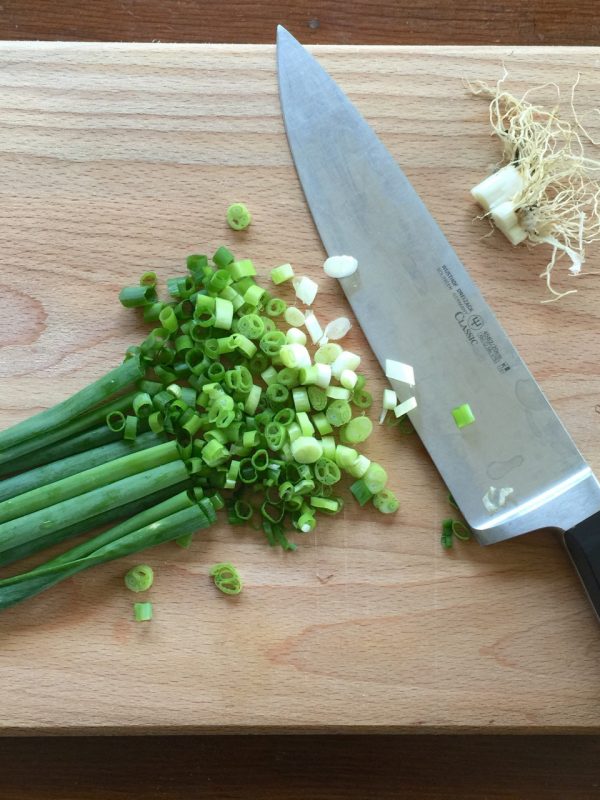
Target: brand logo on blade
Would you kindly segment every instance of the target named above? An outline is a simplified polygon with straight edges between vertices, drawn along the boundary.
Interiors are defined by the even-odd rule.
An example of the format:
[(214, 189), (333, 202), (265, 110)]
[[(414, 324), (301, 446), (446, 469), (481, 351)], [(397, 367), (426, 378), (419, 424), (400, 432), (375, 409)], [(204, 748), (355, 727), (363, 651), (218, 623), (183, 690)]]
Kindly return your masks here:
[(469, 318), (468, 322), (469, 326), (473, 330), (478, 331), (483, 327), (485, 323), (483, 319), (480, 315), (476, 314), (472, 314)]
[(463, 331), (468, 341), (473, 345), (477, 345), (478, 341), (475, 335), (469, 326), (469, 321), (465, 313), (461, 311), (455, 313), (454, 317), (457, 322), (459, 326)]

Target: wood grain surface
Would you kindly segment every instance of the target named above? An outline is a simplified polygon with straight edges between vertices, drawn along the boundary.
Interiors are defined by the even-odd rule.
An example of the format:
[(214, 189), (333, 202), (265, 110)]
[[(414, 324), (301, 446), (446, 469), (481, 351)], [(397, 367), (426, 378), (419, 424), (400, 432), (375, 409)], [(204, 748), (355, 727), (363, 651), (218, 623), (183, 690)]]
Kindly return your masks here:
[(96, 0), (86, 3), (75, 0), (62, 0), (50, 3), (45, 0), (4, 0), (0, 5), (0, 38), (15, 39), (199, 42), (273, 43), (276, 24), (283, 24), (296, 36), (306, 43), (359, 44), (600, 45), (600, 30), (596, 0), (481, 0), (458, 4), (451, 0), (350, 0), (263, 0), (231, 0), (227, 3), (202, 0)]
[(144, 797), (156, 800), (342, 800), (520, 800), (591, 800), (600, 796), (600, 781), (597, 767), (600, 750), (598, 737), (422, 736), (355, 736), (241, 736), (165, 737), (26, 739), (3, 741), (0, 751), (0, 789), (9, 800), (115, 800)]
[[(151, 626), (134, 625), (121, 574), (134, 559), (92, 570), (0, 617), (0, 700), (2, 733), (246, 731), (599, 731), (600, 641), (595, 620), (559, 542), (544, 531), (487, 549), (471, 543), (444, 553), (439, 544), (440, 520), (448, 514), (444, 486), (418, 440), (379, 429), (366, 451), (386, 465), (404, 506), (392, 521), (352, 508), (305, 538), (295, 555), (268, 548), (256, 533), (217, 525), (185, 552), (167, 545), (147, 555), (159, 575), (151, 594), (157, 616)], [(319, 278), (323, 254), (297, 182), (281, 123), (272, 47), (4, 44), (0, 51), (0, 191), (3, 213), (0, 339), (1, 423), (9, 424), (77, 389), (118, 361), (126, 345), (141, 339), (142, 326), (115, 301), (119, 287), (150, 267), (166, 278), (179, 272), (186, 253), (227, 243), (240, 255), (252, 255), (264, 277), (271, 266), (289, 259), (299, 271)], [(467, 191), (498, 159), (498, 148), (489, 135), (486, 107), (463, 90), (462, 77), (497, 79), (504, 58), (516, 91), (553, 79), (568, 87), (581, 70), (581, 111), (594, 107), (593, 71), (599, 51), (574, 49), (352, 48), (325, 47), (314, 50), (395, 154), (467, 265), (592, 466), (600, 470), (599, 377), (597, 368), (598, 276), (578, 279), (579, 292), (558, 304), (542, 306), (544, 253), (511, 247), (477, 220)], [(217, 595), (206, 574), (209, 564), (232, 559), (243, 575), (247, 587), (237, 600)], [(233, 234), (224, 223), (224, 209), (233, 198), (247, 201), (256, 219), (247, 234)], [(335, 283), (324, 281), (316, 309), (322, 318), (349, 311)], [(346, 343), (361, 351), (377, 397), (384, 384), (360, 331), (354, 328)], [(598, 270), (599, 255), (594, 253), (588, 269)]]

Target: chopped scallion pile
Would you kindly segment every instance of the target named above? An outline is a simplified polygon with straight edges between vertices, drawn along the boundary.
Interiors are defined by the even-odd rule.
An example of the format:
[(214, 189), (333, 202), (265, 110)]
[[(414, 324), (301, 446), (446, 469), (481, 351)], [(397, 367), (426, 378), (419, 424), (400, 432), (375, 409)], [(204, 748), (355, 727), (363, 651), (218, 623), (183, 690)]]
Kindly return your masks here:
[[(223, 245), (211, 257), (196, 253), (187, 258), (187, 275), (167, 279), (167, 298), (159, 299), (156, 273), (144, 272), (138, 286), (125, 287), (119, 296), (124, 307), (137, 309), (152, 329), (141, 344), (127, 348), (124, 363), (69, 399), (0, 433), (0, 471), (14, 476), (0, 484), (0, 563), (11, 563), (75, 535), (94, 532), (100, 525), (111, 527), (30, 570), (0, 580), (0, 609), (17, 603), (87, 568), (171, 540), (187, 548), (194, 534), (213, 523), (222, 508), (231, 523), (262, 529), (270, 545), (295, 549), (286, 532), (313, 532), (320, 515), (339, 513), (344, 503), (334, 488), (348, 475), (352, 493), (361, 506), (369, 502), (382, 513), (396, 512), (399, 502), (387, 488), (387, 472), (354, 448), (372, 433), (372, 423), (364, 412), (373, 401), (359, 372), (360, 356), (332, 343), (323, 343), (323, 331), (312, 310), (306, 314), (266, 291), (256, 282), (256, 269), (250, 258), (238, 259)], [(238, 573), (230, 564), (219, 564), (211, 572), (220, 591), (235, 595), (242, 588)], [(153, 583), (152, 568), (138, 565), (125, 574), (125, 585), (134, 592), (146, 591)], [(319, 286), (308, 277), (293, 278), (296, 296), (308, 306), (314, 301)], [(228, 223), (238, 231), (249, 225), (250, 215), (241, 203), (228, 208)], [(285, 263), (270, 273), (276, 286), (294, 277), (292, 267)], [(328, 326), (332, 339), (348, 331), (350, 322), (343, 317)], [(135, 603), (135, 619), (151, 619), (151, 603)], [(311, 356), (302, 324), (318, 349)]]

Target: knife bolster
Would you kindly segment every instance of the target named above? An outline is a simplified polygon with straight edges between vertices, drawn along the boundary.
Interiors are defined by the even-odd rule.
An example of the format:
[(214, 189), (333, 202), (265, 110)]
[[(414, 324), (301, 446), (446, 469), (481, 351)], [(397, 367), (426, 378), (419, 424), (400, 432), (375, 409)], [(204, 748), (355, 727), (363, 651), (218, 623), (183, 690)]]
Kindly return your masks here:
[(586, 592), (600, 621), (600, 512), (598, 512), (564, 533), (564, 540), (567, 550), (580, 577)]

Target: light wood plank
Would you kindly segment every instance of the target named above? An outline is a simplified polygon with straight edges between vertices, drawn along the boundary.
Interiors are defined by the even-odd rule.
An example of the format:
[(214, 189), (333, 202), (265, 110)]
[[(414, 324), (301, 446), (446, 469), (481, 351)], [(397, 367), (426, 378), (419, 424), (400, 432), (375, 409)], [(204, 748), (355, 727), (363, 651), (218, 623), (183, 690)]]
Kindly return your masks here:
[[(133, 560), (98, 568), (0, 616), (0, 701), (2, 732), (265, 730), (597, 730), (600, 708), (600, 641), (597, 624), (558, 541), (544, 531), (487, 549), (469, 543), (445, 554), (439, 545), (439, 521), (448, 514), (443, 484), (417, 439), (378, 429), (366, 452), (386, 465), (404, 504), (396, 519), (386, 520), (348, 505), (345, 514), (304, 539), (295, 555), (269, 549), (256, 533), (217, 525), (187, 553), (167, 545), (146, 556), (158, 573), (152, 596), (157, 616), (150, 626), (135, 625), (121, 575)], [(299, 271), (319, 278), (323, 254), (291, 163), (279, 110), (273, 47), (262, 46), (5, 44), (0, 47), (0, 204), (3, 211), (0, 338), (1, 422), (5, 426), (81, 387), (119, 359), (126, 346), (141, 339), (143, 327), (116, 302), (119, 287), (150, 267), (166, 278), (179, 273), (187, 252), (215, 248), (222, 242), (255, 259), (264, 277), (275, 264), (290, 260)], [(599, 373), (597, 367), (598, 277), (581, 277), (579, 293), (551, 306), (542, 306), (544, 253), (512, 248), (478, 221), (467, 191), (499, 157), (489, 133), (485, 105), (463, 91), (462, 77), (496, 80), (504, 58), (518, 90), (556, 79), (566, 90), (582, 70), (580, 104), (589, 110), (596, 104), (594, 74), (599, 49), (371, 48), (321, 47), (314, 50), (395, 154), (470, 270), (592, 466), (600, 469)], [(245, 578), (246, 590), (237, 600), (217, 596), (206, 569), (217, 560), (233, 560)], [(256, 222), (246, 234), (234, 234), (224, 225), (224, 208), (236, 198), (248, 202)], [(323, 317), (349, 311), (337, 285), (324, 280), (316, 310)], [(360, 330), (354, 328), (346, 343), (361, 353), (377, 397), (384, 384)], [(590, 254), (589, 269), (598, 270), (598, 252)]]

